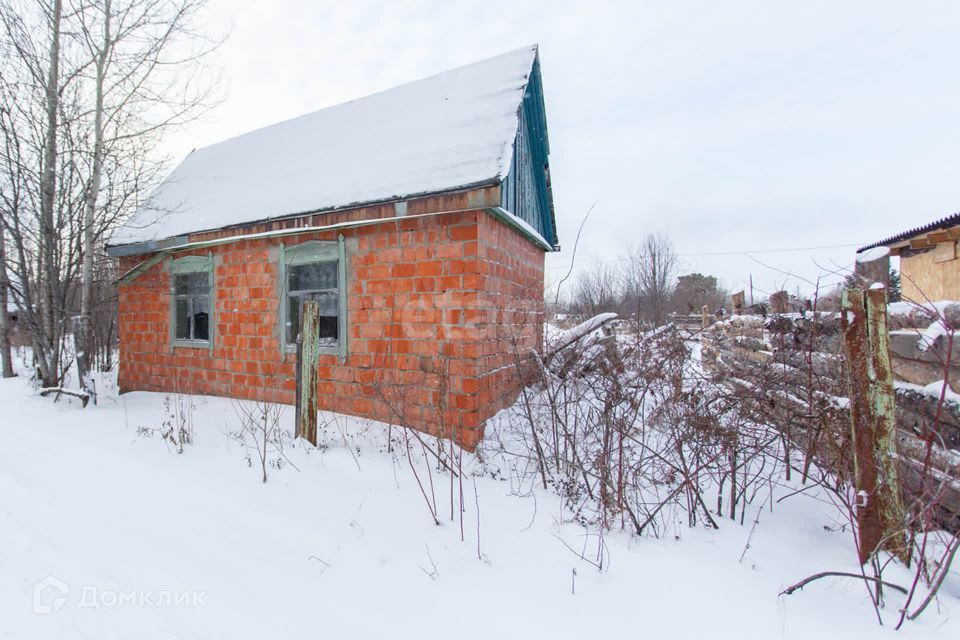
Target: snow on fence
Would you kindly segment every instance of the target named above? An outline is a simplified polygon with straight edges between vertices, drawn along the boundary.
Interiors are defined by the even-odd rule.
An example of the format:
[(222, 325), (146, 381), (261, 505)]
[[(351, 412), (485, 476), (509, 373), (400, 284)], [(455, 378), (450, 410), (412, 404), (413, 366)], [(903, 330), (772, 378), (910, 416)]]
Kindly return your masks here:
[[(849, 429), (849, 405), (840, 313), (761, 315), (743, 315), (716, 322), (700, 334), (704, 367), (728, 385), (756, 393), (757, 385), (763, 385), (769, 399), (778, 405), (767, 409), (770, 421), (785, 431), (799, 449), (815, 450), (818, 460), (830, 468), (840, 464), (839, 453), (823, 445), (828, 422), (836, 429)], [(960, 397), (955, 387), (960, 369), (960, 351), (948, 332), (930, 328), (933, 323), (954, 327), (960, 318), (960, 303), (938, 303), (925, 309), (898, 303), (889, 307), (890, 351), (896, 394), (896, 441), (900, 479), (908, 500), (930, 492), (928, 477), (933, 477), (940, 491), (937, 522), (954, 530), (960, 529)], [(933, 439), (929, 460), (924, 433)], [(943, 389), (945, 370), (953, 388)]]

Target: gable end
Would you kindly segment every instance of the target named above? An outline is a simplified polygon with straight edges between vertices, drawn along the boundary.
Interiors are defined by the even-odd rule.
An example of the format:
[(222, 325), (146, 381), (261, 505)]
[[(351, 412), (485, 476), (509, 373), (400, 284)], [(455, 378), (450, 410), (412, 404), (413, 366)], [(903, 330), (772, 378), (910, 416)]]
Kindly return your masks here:
[(517, 132), (514, 141), (510, 168), (501, 185), (501, 207), (526, 222), (557, 250), (558, 242), (549, 170), (549, 145), (539, 59), (538, 55), (535, 59), (519, 111)]

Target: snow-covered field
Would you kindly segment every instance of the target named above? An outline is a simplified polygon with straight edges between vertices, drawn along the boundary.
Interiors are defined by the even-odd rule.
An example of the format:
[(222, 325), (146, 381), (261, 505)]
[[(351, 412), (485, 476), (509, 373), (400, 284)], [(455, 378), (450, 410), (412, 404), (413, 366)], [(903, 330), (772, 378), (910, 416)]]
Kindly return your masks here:
[[(39, 398), (22, 378), (0, 381), (0, 638), (491, 638), (695, 637), (702, 638), (851, 638), (891, 636), (898, 601), (891, 597), (885, 612), (887, 627), (878, 626), (863, 584), (847, 579), (817, 581), (791, 596), (778, 595), (784, 587), (821, 570), (856, 571), (852, 542), (831, 505), (800, 496), (759, 511), (759, 524), (750, 532), (759, 507), (751, 507), (745, 527), (723, 520), (720, 531), (688, 528), (680, 521), (665, 539), (639, 539), (617, 531), (605, 537), (607, 563), (600, 572), (570, 549), (585, 549), (592, 559), (598, 540), (577, 525), (561, 523), (560, 499), (545, 492), (514, 496), (510, 482), (482, 476), (464, 479), (463, 541), (459, 517), (450, 522), (448, 476), (433, 473), (442, 525), (434, 525), (404, 453), (387, 453), (385, 427), (340, 417), (340, 428), (327, 429), (325, 451), (287, 446), (288, 463), (271, 469), (264, 485), (245, 448), (229, 434), (239, 429), (235, 406), (227, 399), (193, 397), (195, 440), (180, 456), (160, 436), (140, 434), (140, 427), (159, 428), (167, 415), (161, 393), (104, 394), (99, 405), (83, 409), (68, 399)], [(960, 579), (956, 569), (943, 588), (940, 608), (905, 626), (899, 637), (960, 638)], [(888, 569), (884, 578), (906, 584), (908, 574)], [(282, 419), (289, 430), (293, 411), (288, 409)], [(470, 455), (464, 464), (479, 469)]]

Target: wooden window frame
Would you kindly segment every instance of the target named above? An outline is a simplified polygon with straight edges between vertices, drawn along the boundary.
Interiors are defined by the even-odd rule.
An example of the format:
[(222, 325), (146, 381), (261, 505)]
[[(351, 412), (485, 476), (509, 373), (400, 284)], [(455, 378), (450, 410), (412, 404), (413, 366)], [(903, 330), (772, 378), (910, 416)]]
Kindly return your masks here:
[[(179, 347), (192, 348), (207, 348), (212, 354), (215, 342), (216, 312), (216, 295), (214, 269), (214, 261), (211, 253), (206, 256), (187, 256), (171, 260), (169, 272), (170, 276), (170, 321), (169, 344), (171, 351)], [(209, 338), (205, 340), (189, 339), (182, 339), (177, 337), (177, 323), (176, 304), (177, 300), (176, 285), (176, 276), (191, 273), (204, 273), (208, 274), (209, 290), (208, 294), (210, 310), (208, 330)]]
[(337, 345), (319, 346), (320, 354), (337, 355), (342, 361), (346, 358), (348, 351), (348, 325), (346, 256), (344, 236), (340, 235), (336, 241), (328, 241), (314, 240), (290, 246), (280, 244), (279, 277), (279, 318), (278, 337), (282, 354), (296, 353), (296, 343), (287, 343), (287, 331), (286, 327), (288, 311), (288, 267), (323, 262), (337, 262), (338, 319), (337, 332)]

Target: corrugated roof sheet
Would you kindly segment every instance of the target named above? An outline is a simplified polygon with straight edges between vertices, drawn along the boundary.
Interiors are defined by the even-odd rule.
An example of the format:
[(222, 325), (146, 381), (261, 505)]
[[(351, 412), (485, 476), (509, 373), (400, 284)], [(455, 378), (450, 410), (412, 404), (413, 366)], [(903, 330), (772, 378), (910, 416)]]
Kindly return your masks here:
[(877, 242), (863, 246), (857, 249), (857, 253), (859, 253), (878, 246), (888, 246), (897, 242), (910, 239), (919, 235), (936, 230), (960, 225), (960, 212), (959, 212), (930, 223), (898, 234)]

